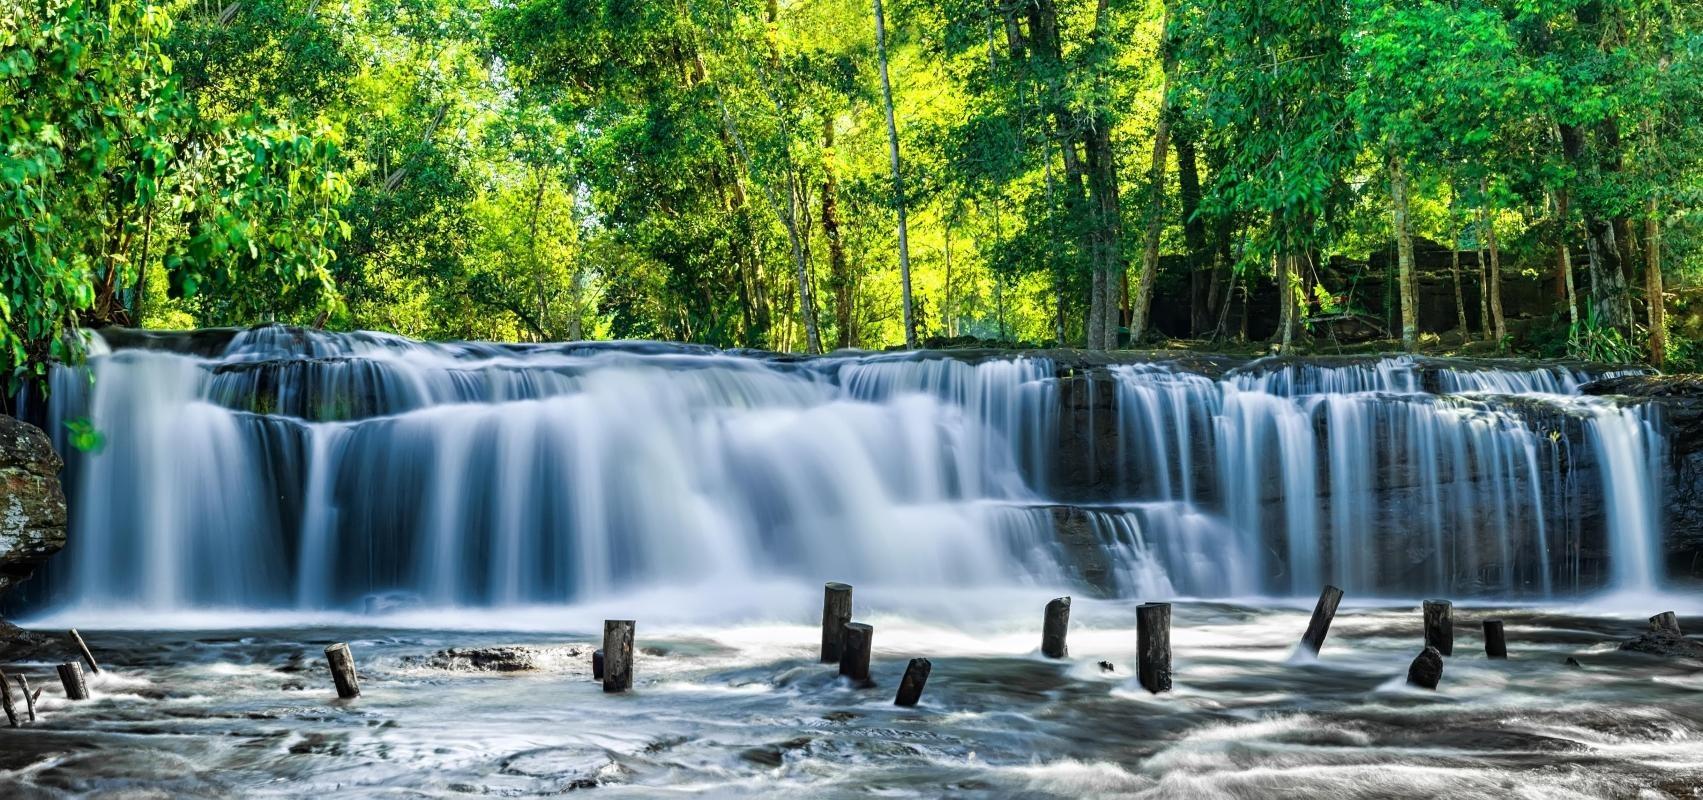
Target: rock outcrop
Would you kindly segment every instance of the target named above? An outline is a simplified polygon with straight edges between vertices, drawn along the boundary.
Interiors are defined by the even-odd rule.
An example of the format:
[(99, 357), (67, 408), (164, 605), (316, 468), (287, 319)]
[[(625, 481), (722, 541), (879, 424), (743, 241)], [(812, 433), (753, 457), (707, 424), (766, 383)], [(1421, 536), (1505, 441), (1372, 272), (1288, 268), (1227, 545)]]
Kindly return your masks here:
[(43, 431), (11, 417), (0, 415), (0, 595), (31, 575), (37, 566), (64, 547), (66, 540), (66, 502), (59, 483), (60, 460)]

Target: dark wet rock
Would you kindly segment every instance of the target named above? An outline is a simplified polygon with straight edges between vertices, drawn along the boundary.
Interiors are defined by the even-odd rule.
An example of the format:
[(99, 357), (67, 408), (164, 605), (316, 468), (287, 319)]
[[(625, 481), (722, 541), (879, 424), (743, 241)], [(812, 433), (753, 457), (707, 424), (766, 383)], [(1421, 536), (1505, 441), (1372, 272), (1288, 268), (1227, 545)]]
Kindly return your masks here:
[(66, 540), (66, 504), (58, 476), (62, 461), (40, 429), (11, 417), (0, 415), (0, 594), (31, 576), (37, 567), (64, 547)]
[(1100, 661), (1098, 664), (1102, 672), (1115, 672), (1115, 665), (1109, 661)]
[(749, 748), (741, 752), (740, 756), (743, 760), (766, 767), (778, 767), (783, 763), (786, 753), (804, 748), (812, 742), (811, 737), (798, 737), (781, 742)]
[(1442, 676), (1444, 664), (1442, 655), (1436, 648), (1428, 646), (1412, 663), (1408, 672), (1407, 681), (1409, 685), (1427, 689), (1435, 689), (1439, 683)]
[(477, 648), (449, 648), (424, 657), (408, 657), (403, 659), (404, 665), (462, 672), (520, 672), (581, 666), (592, 649), (589, 645), (568, 645), (558, 647), (504, 646)]
[(1564, 660), (1563, 665), (1570, 668), (1577, 669), (1582, 669), (1583, 665), (1575, 658), (1570, 656)]
[(1619, 648), (1622, 651), (1643, 653), (1670, 659), (1688, 659), (1703, 662), (1703, 643), (1666, 630), (1651, 630), (1621, 644)]
[(608, 753), (601, 751), (588, 751), (577, 748), (559, 748), (553, 747), (521, 752), (500, 761), (500, 771), (508, 774), (549, 779), (562, 791), (592, 788), (603, 782), (607, 782), (619, 775), (620, 767)]

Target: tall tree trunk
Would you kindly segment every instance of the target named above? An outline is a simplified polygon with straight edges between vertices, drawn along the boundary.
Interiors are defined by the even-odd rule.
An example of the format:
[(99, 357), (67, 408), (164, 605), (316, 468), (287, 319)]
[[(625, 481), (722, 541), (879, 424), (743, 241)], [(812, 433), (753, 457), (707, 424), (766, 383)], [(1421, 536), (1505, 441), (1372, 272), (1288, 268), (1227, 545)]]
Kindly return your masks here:
[[(1297, 256), (1287, 250), (1276, 255), (1276, 278), (1280, 316), (1278, 330), (1275, 336), (1281, 354), (1290, 354), (1297, 338), (1296, 331), (1299, 321), (1295, 289), (1297, 270)], [(1244, 331), (1246, 320), (1244, 311)]]
[(1171, 35), (1172, 3), (1166, 1), (1160, 45), (1163, 77), (1148, 178), (1149, 184), (1148, 217), (1144, 241), (1142, 264), (1131, 305), (1130, 338), (1132, 343), (1141, 340), (1146, 334), (1149, 323), (1153, 289), (1158, 267), (1160, 238), (1163, 228), (1164, 185), (1173, 113), (1171, 91), (1177, 67), (1177, 61), (1170, 40)]
[[(1037, 71), (1044, 77), (1044, 112), (1053, 118), (1064, 169), (1064, 194), (1066, 219), (1089, 222), (1079, 225), (1081, 252), (1088, 262), (1091, 275), (1089, 317), (1084, 344), (1090, 349), (1103, 349), (1105, 284), (1091, 274), (1099, 269), (1101, 242), (1097, 210), (1089, 206), (1084, 185), (1085, 170), (1077, 148), (1081, 136), (1082, 120), (1070, 109), (1063, 79), (1064, 69), (1055, 0), (1034, 0), (1027, 5), (1033, 56), (1041, 62)], [(1064, 275), (1055, 275), (1059, 320), (1057, 327), (1062, 345), (1066, 311)]]
[(835, 135), (833, 119), (825, 119), (823, 126), (824, 153), (823, 158), (824, 179), (822, 193), (822, 228), (827, 241), (830, 270), (830, 284), (834, 299), (837, 348), (852, 347), (852, 278), (845, 252), (838, 211), (837, 182), (835, 168)]
[[(1630, 319), (1624, 270), (1612, 223), (1599, 217), (1589, 202), (1583, 202), (1581, 208), (1586, 234), (1586, 241), (1591, 287), (1592, 309), (1595, 321), (1602, 326), (1624, 331), (1629, 327)], [(1569, 162), (1582, 173), (1588, 169), (1585, 136), (1576, 126), (1562, 124), (1559, 128), (1564, 154)]]
[(1646, 293), (1649, 322), (1649, 347), (1651, 364), (1659, 368), (1664, 366), (1667, 347), (1667, 334), (1663, 278), (1661, 269), (1659, 208), (1656, 197), (1652, 196), (1649, 201), (1648, 214), (1645, 221), (1645, 273)]
[[(1190, 335), (1197, 338), (1203, 334), (1211, 323), (1208, 302), (1208, 285), (1211, 278), (1210, 261), (1206, 255), (1206, 233), (1204, 220), (1197, 219), (1202, 197), (1195, 148), (1191, 137), (1186, 134), (1174, 138), (1174, 149), (1177, 157), (1182, 221), (1188, 253), (1190, 298)], [(1134, 305), (1132, 300), (1132, 326)]]
[(1470, 333), (1464, 301), (1460, 264), (1460, 233), (1457, 232), (1451, 248), (1451, 273), (1453, 285), (1455, 307), (1457, 312), (1457, 326), (1464, 342), (1470, 338)]
[(1410, 225), (1407, 180), (1403, 167), (1398, 156), (1392, 152), (1388, 161), (1388, 165), (1393, 212), (1395, 238), (1397, 243), (1398, 281), (1400, 292), (1403, 348), (1411, 352), (1418, 348), (1418, 301), (1417, 282), (1414, 266), (1414, 252)]
[(947, 337), (955, 336), (953, 286), (952, 241), (953, 226), (951, 215), (945, 220), (944, 231), (944, 266), (945, 276), (943, 288), (943, 300), (941, 306), (942, 329)]
[(1487, 278), (1487, 286), (1490, 308), (1490, 317), (1494, 332), (1494, 339), (1499, 350), (1503, 347), (1507, 336), (1501, 293), (1500, 281), (1501, 277), (1499, 250), (1495, 229), (1495, 208), (1488, 189), (1488, 179), (1481, 180), (1481, 190), (1486, 208), (1483, 213), (1485, 222), (1484, 231), (1490, 259)]
[(876, 44), (889, 145), (890, 161), (897, 218), (897, 234), (900, 264), (904, 330), (907, 349), (916, 349), (917, 342), (908, 247), (908, 230), (905, 194), (900, 152), (889, 71), (882, 0), (873, 0)]
[(1097, 119), (1088, 137), (1087, 160), (1095, 236), (1097, 243), (1095, 272), (1101, 291), (1101, 327), (1099, 331), (1100, 349), (1113, 349), (1117, 347), (1123, 279), (1121, 237), (1121, 209), (1117, 185), (1116, 161), (1111, 142), (1111, 121), (1104, 117)]
[(1558, 278), (1557, 287), (1566, 302), (1569, 326), (1569, 341), (1572, 342), (1578, 331), (1579, 319), (1578, 303), (1571, 256), (1571, 250), (1567, 235), (1569, 208), (1569, 194), (1564, 186), (1554, 192), (1554, 206), (1556, 218), (1556, 237)]

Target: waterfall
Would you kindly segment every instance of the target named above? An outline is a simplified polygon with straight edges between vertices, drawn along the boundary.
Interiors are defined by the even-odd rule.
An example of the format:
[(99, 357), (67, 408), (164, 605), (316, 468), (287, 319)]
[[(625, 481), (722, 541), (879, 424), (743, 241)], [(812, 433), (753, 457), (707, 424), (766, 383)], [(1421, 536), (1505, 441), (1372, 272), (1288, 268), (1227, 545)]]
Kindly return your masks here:
[[(1663, 450), (1659, 419), (1575, 392), (1592, 374), (1579, 369), (1411, 360), (1259, 361), (1217, 375), (1165, 363), (1127, 363), (1084, 373), (1042, 355), (842, 354), (809, 359), (650, 343), (503, 344), (418, 342), (378, 333), (330, 334), (275, 327), (152, 338), (133, 333), (95, 351), (86, 367), (57, 369), (44, 417), (54, 425), (85, 415), (105, 437), (104, 447), (68, 458), (73, 530), (67, 553), (46, 571), (48, 602), (151, 608), (359, 608), (365, 598), (399, 594), (427, 604), (504, 606), (569, 602), (640, 588), (712, 582), (725, 587), (770, 577), (928, 587), (1087, 586), (1124, 597), (1312, 595), (1327, 581), (1360, 595), (1434, 592), (1550, 596), (1602, 586), (1653, 588), (1661, 582), (1657, 479)], [(1107, 458), (1116, 475), (1095, 477), (1089, 506), (1061, 504), (1059, 488)], [(1064, 403), (1064, 386), (1108, 382), (1109, 409)], [(1577, 495), (1601, 497), (1601, 515), (1580, 512)], [(1608, 549), (1606, 576), (1593, 550), (1599, 538)]]

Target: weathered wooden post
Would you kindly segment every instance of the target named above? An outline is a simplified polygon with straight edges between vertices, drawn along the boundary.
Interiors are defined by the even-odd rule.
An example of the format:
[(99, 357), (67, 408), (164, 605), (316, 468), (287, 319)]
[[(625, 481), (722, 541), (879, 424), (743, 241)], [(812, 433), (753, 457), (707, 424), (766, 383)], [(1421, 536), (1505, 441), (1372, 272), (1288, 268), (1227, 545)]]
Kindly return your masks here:
[(895, 701), (895, 705), (903, 707), (913, 707), (919, 702), (932, 668), (930, 660), (926, 658), (912, 658), (909, 663), (900, 684)]
[(1489, 659), (1507, 659), (1507, 652), (1503, 619), (1488, 619), (1483, 622), (1486, 654)]
[(591, 661), (594, 680), (600, 681), (604, 680), (606, 663), (603, 650), (597, 650), (592, 653)]
[(99, 674), (101, 670), (96, 661), (91, 651), (84, 640), (76, 629), (69, 630), (69, 637), (88, 666), (90, 672)]
[(79, 663), (75, 662), (66, 662), (57, 666), (57, 671), (62, 682), (68, 700), (87, 700), (89, 695), (83, 672)]
[(338, 695), (342, 699), (353, 699), (361, 694), (355, 664), (350, 647), (345, 643), (335, 643), (325, 648), (325, 654)]
[(1061, 659), (1067, 657), (1068, 649), (1066, 641), (1071, 604), (1071, 598), (1067, 596), (1050, 600), (1045, 607), (1043, 634), (1041, 649), (1046, 658)]
[(13, 678), (18, 684), (26, 702), (27, 710), (29, 721), (34, 722), (37, 720), (35, 704), (36, 697), (32, 692), (26, 676), (22, 675), (18, 675)]
[(1428, 646), (1411, 663), (1407, 678), (1407, 684), (1433, 690), (1436, 689), (1442, 675), (1444, 664), (1442, 654), (1434, 647)]
[(1683, 636), (1675, 611), (1666, 611), (1651, 617), (1649, 620), (1651, 631), (1667, 632), (1677, 636)]
[(1138, 678), (1140, 685), (1155, 694), (1169, 691), (1172, 687), (1172, 655), (1170, 641), (1171, 607), (1169, 603), (1143, 603), (1137, 610)]
[(636, 623), (632, 620), (605, 620), (603, 650), (604, 657), (603, 690), (607, 693), (620, 693), (631, 689), (633, 678), (633, 655)]
[(1343, 595), (1342, 590), (1328, 584), (1323, 590), (1313, 612), (1302, 641), (1315, 655), (1320, 652)]
[(821, 663), (837, 663), (841, 657), (841, 642), (844, 626), (852, 620), (852, 585), (836, 582), (825, 583), (822, 620)]
[(1435, 648), (1443, 657), (1452, 655), (1453, 644), (1452, 603), (1446, 600), (1425, 600), (1423, 604), (1424, 638), (1426, 646)]
[(11, 727), (15, 728), (20, 727), (20, 720), (11, 693), (11, 680), (4, 672), (0, 672), (0, 708), (6, 716)]
[(871, 625), (853, 622), (843, 625), (843, 638), (839, 662), (839, 674), (848, 678), (856, 688), (872, 688), (874, 684), (870, 677), (869, 667), (872, 649), (873, 629)]

